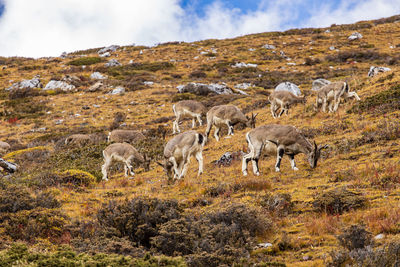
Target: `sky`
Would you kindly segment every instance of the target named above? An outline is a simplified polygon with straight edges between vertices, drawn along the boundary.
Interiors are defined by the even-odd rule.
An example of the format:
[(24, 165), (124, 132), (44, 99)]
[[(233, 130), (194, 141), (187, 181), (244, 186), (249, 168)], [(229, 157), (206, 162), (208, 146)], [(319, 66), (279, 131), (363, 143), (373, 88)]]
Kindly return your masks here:
[(273, 31), (282, 31), (294, 28), (315, 27), (327, 27), (333, 24), (353, 23), (362, 20), (376, 19), (400, 14), (400, 0), (239, 0), (0, 0), (0, 56), (23, 56), (30, 57), (59, 56), (63, 51), (70, 52), (115, 44), (122, 45), (154, 45), (158, 43), (173, 41), (193, 41), (214, 38), (220, 39), (255, 33)]

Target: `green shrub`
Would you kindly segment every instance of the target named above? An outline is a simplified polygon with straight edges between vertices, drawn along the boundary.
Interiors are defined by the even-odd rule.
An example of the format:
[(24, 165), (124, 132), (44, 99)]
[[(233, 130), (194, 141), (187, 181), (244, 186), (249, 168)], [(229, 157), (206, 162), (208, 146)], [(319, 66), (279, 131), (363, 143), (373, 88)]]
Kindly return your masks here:
[(103, 61), (103, 59), (99, 57), (81, 57), (83, 58), (76, 59), (71, 61), (66, 64), (68, 65), (79, 66), (96, 64), (99, 63)]
[(372, 112), (377, 115), (389, 112), (392, 112), (400, 109), (400, 85), (395, 85), (389, 89), (381, 92), (375, 95), (368, 97), (365, 99), (360, 101), (351, 108), (348, 112), (351, 113), (359, 113), (367, 111)]
[(365, 195), (364, 197), (361, 193), (349, 190), (344, 187), (335, 188), (318, 194), (314, 197), (313, 205), (316, 210), (320, 211), (324, 211), (330, 214), (340, 214), (346, 211), (363, 207), (365, 206), (367, 201)]

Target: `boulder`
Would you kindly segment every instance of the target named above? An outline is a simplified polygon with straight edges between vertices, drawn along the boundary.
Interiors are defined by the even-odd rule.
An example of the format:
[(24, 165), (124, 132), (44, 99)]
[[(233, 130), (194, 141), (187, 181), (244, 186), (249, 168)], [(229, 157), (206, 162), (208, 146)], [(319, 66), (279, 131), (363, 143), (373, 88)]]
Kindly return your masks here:
[(363, 38), (362, 34), (358, 33), (359, 32), (355, 32), (351, 34), (348, 38), (349, 41), (350, 39), (350, 41), (359, 39)]
[(110, 52), (106, 52), (102, 54), (99, 54), (100, 57), (110, 57), (111, 55), (111, 53)]
[(121, 46), (115, 45), (110, 45), (112, 46), (105, 47), (99, 50), (98, 53), (99, 54), (103, 54), (109, 52), (114, 52)]
[(9, 151), (11, 147), (7, 142), (1, 141), (0, 142), (0, 152), (1, 154), (5, 153)]
[(70, 91), (76, 88), (75, 87), (75, 86), (68, 83), (64, 81), (50, 80), (52, 81), (49, 81), (43, 90), (53, 90), (60, 89), (63, 91)]
[(121, 66), (122, 65), (119, 61), (115, 59), (112, 59), (108, 61), (105, 65), (107, 67)]
[(211, 93), (222, 94), (233, 94), (233, 93), (232, 89), (228, 87), (225, 83), (219, 84), (210, 84), (194, 83), (190, 83), (186, 85), (181, 85), (177, 86), (178, 92), (181, 93), (192, 93), (198, 95), (203, 95), (203, 96), (207, 95)]
[(64, 59), (68, 57), (68, 56), (67, 52), (63, 52), (60, 56), (60, 58)]
[(14, 89), (18, 89), (35, 88), (43, 88), (43, 86), (41, 82), (40, 81), (40, 77), (41, 76), (37, 75), (35, 77), (30, 80), (23, 80), (19, 82), (15, 83), (11, 86), (5, 89), (5, 90), (9, 91)]
[(243, 62), (239, 62), (241, 63), (237, 63), (234, 65), (232, 65), (232, 67), (237, 68), (244, 68), (242, 67), (249, 68), (255, 68), (259, 65), (255, 64), (247, 63), (249, 64), (247, 64)]
[(10, 173), (14, 173), (17, 169), (19, 167), (15, 164), (4, 160), (5, 159), (0, 158), (0, 167), (4, 169), (6, 171)]
[(312, 85), (312, 89), (313, 91), (317, 91), (321, 89), (324, 86), (331, 83), (329, 80), (324, 79), (320, 78), (321, 79), (317, 79), (313, 81)]
[(93, 72), (90, 76), (91, 79), (95, 79), (100, 80), (108, 78), (99, 72)]
[(264, 48), (272, 50), (276, 49), (277, 48), (273, 45), (267, 44), (263, 46)]
[(254, 85), (250, 83), (239, 83), (241, 84), (236, 84), (234, 87), (237, 89), (245, 90), (249, 88), (249, 87), (253, 87)]
[(232, 161), (240, 161), (245, 153), (242, 151), (239, 151), (235, 152), (227, 152), (222, 155), (218, 160), (213, 163), (218, 166), (230, 166), (232, 163)]
[(391, 71), (391, 69), (387, 67), (379, 67), (371, 66), (369, 71), (368, 73), (368, 77), (373, 77), (379, 73), (380, 72), (384, 72)]
[(296, 85), (290, 82), (282, 82), (284, 83), (280, 83), (275, 89), (275, 91), (288, 91), (296, 95), (296, 96), (300, 96), (301, 94), (300, 88)]
[(120, 86), (118, 87), (117, 87), (110, 92), (110, 94), (114, 95), (118, 95), (123, 93), (125, 92), (125, 88), (124, 88)]

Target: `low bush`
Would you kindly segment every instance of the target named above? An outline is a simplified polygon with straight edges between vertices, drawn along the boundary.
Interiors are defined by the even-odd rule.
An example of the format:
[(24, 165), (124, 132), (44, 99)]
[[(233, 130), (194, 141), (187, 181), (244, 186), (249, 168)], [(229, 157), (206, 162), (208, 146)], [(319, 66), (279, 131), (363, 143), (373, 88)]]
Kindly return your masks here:
[(356, 61), (360, 62), (364, 62), (377, 61), (382, 62), (389, 56), (386, 54), (382, 54), (376, 51), (372, 50), (366, 50), (368, 51), (360, 50), (350, 50), (346, 51), (341, 51), (335, 54), (328, 55), (324, 58), (328, 61), (341, 63), (345, 62), (350, 59)]
[(370, 232), (366, 231), (364, 226), (360, 225), (353, 225), (348, 228), (344, 230), (342, 234), (338, 236), (338, 238), (340, 245), (349, 250), (360, 249), (364, 248), (367, 246), (372, 244), (372, 235)]
[(68, 65), (79, 66), (96, 64), (99, 63), (103, 61), (103, 59), (99, 57), (81, 57), (83, 58), (76, 59), (71, 61), (66, 64)]
[(27, 97), (25, 98), (17, 98), (8, 100), (3, 103), (5, 112), (2, 115), (7, 118), (16, 118), (20, 119), (27, 118), (37, 118), (45, 115), (45, 110), (48, 109), (44, 102), (33, 100), (35, 98)]
[(260, 201), (260, 205), (265, 208), (272, 213), (276, 214), (280, 216), (286, 216), (291, 213), (294, 205), (292, 201), (291, 200), (291, 195), (289, 194), (273, 194), (269, 193), (261, 197)]
[(322, 211), (326, 212), (330, 214), (341, 214), (346, 211), (363, 207), (366, 205), (367, 201), (365, 197), (360, 192), (351, 191), (344, 187), (340, 187), (338, 188), (334, 188), (318, 194), (314, 197), (313, 206), (317, 211)]
[(368, 111), (373, 113), (377, 115), (383, 114), (388, 112), (392, 112), (400, 109), (400, 85), (395, 85), (389, 89), (381, 92), (375, 95), (368, 97), (365, 99), (358, 102), (347, 112), (352, 113), (360, 113)]

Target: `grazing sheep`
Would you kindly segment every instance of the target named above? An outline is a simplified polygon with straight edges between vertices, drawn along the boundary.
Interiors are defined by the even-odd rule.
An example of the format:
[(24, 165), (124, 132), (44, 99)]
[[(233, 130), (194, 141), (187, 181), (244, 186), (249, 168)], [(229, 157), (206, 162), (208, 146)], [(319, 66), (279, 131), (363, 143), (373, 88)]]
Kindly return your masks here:
[(237, 123), (244, 123), (248, 127), (255, 128), (255, 119), (257, 114), (253, 115), (252, 113), (251, 117), (245, 116), (239, 108), (233, 105), (221, 105), (219, 106), (215, 106), (207, 112), (207, 128), (205, 133), (206, 137), (206, 143), (213, 124), (216, 128), (214, 134), (217, 141), (219, 141), (219, 133), (221, 125), (228, 125), (228, 135), (234, 135), (233, 128)]
[(201, 116), (206, 114), (206, 110), (205, 106), (201, 103), (193, 100), (183, 100), (172, 106), (176, 119), (173, 123), (173, 134), (177, 133), (176, 132), (180, 133), (179, 125), (180, 119), (187, 116), (192, 117), (192, 127), (193, 129), (196, 125), (195, 119), (197, 118), (198, 121), (200, 126), (202, 126), (202, 123)]
[(133, 176), (134, 174), (133, 168), (131, 164), (132, 161), (142, 164), (146, 172), (149, 170), (150, 161), (145, 154), (143, 157), (132, 145), (125, 143), (114, 143), (106, 147), (103, 151), (104, 163), (102, 167), (103, 180), (108, 180), (108, 176), (107, 171), (109, 167), (113, 160), (120, 161), (124, 162), (125, 175), (127, 178), (128, 173)]
[(108, 135), (107, 140), (108, 143), (112, 142), (119, 143), (127, 142), (128, 143), (133, 144), (140, 141), (145, 139), (145, 137), (141, 132), (133, 130), (125, 130), (117, 129), (117, 130), (110, 131)]
[(164, 149), (164, 164), (156, 162), (163, 167), (166, 173), (168, 178), (171, 179), (172, 175), (174, 179), (179, 179), (183, 178), (186, 174), (188, 166), (190, 162), (190, 157), (194, 155), (199, 164), (198, 175), (200, 175), (203, 171), (203, 160), (202, 153), (203, 147), (205, 143), (205, 139), (203, 135), (192, 130), (179, 134), (170, 140), (166, 145)]
[(317, 166), (317, 162), (320, 156), (320, 151), (328, 147), (327, 145), (318, 147), (316, 143), (312, 143), (306, 139), (300, 131), (294, 127), (289, 125), (284, 125), (270, 124), (266, 125), (260, 126), (250, 131), (246, 134), (246, 138), (250, 152), (243, 157), (242, 164), (242, 172), (245, 177), (247, 174), (247, 163), (252, 160), (253, 172), (256, 175), (260, 175), (259, 171), (258, 162), (262, 152), (266, 152), (268, 154), (273, 154), (277, 155), (277, 160), (275, 165), (275, 169), (278, 173), (280, 169), (281, 160), (284, 154), (288, 155), (290, 159), (292, 170), (298, 170), (295, 163), (294, 156), (300, 153), (306, 154), (311, 168), (315, 168)]
[(329, 108), (329, 112), (336, 112), (342, 99), (345, 100), (351, 98), (355, 98), (358, 102), (360, 99), (356, 92), (350, 92), (349, 86), (347, 82), (333, 82), (323, 87), (317, 92), (317, 96), (316, 100), (315, 109), (318, 109), (320, 104), (322, 104), (322, 111), (325, 113), (327, 104)]
[(71, 145), (84, 146), (88, 144), (92, 141), (91, 138), (91, 136), (86, 134), (73, 134), (69, 136), (65, 139), (65, 145)]
[[(284, 112), (287, 116), (288, 115), (288, 111), (291, 106), (297, 104), (297, 103), (301, 103), (305, 104), (306, 100), (305, 96), (297, 96), (292, 93), (288, 91), (275, 91), (270, 94), (269, 99), (269, 100), (271, 104), (271, 111), (273, 118), (275, 118), (280, 117)], [(279, 109), (281, 110), (279, 114), (276, 113)]]

